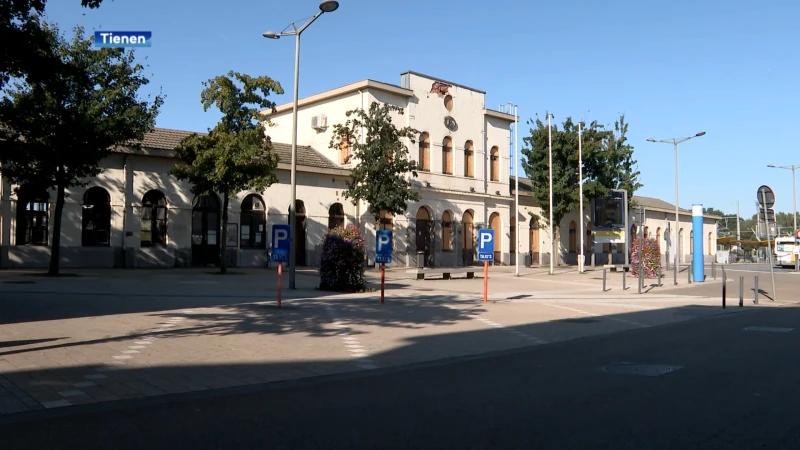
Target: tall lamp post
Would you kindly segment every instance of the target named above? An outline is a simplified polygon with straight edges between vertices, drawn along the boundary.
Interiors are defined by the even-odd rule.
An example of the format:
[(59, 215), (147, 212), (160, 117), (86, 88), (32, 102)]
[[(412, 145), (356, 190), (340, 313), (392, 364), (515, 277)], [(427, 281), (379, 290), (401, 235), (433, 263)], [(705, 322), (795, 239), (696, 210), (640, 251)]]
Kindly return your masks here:
[(551, 239), (550, 269), (549, 274), (554, 275), (554, 258), (556, 254), (555, 239), (555, 228), (553, 222), (553, 184), (552, 161), (552, 133), (551, 122), (552, 114), (547, 113), (548, 127), (548, 157), (549, 165), (548, 163), (549, 171), (549, 219)]
[[(773, 168), (791, 170), (792, 172), (792, 179), (793, 201), (793, 233), (797, 233), (798, 229), (797, 224), (797, 213), (796, 190), (796, 183), (795, 170), (800, 168), (800, 165), (782, 166), (769, 165), (766, 167)], [(799, 270), (798, 266), (800, 266), (800, 253), (795, 259), (795, 271)], [(797, 243), (797, 237), (795, 234), (795, 244), (793, 247), (793, 251), (796, 251)]]
[(680, 248), (679, 223), (679, 216), (678, 165), (678, 145), (693, 138), (702, 136), (707, 133), (704, 131), (699, 131), (696, 135), (677, 139), (656, 140), (652, 138), (648, 138), (647, 141), (650, 142), (673, 144), (674, 148), (675, 190), (675, 222), (674, 237), (676, 244), (674, 264), (674, 284), (677, 285), (677, 276), (678, 272)]
[(292, 128), (291, 171), (290, 181), (291, 191), (291, 197), (289, 209), (290, 240), (289, 259), (289, 281), (290, 289), (296, 289), (295, 277), (296, 273), (296, 174), (298, 119), (298, 97), (300, 42), (301, 35), (318, 17), (327, 12), (332, 12), (339, 8), (339, 1), (325, 0), (319, 4), (319, 12), (299, 27), (295, 25), (298, 21), (292, 23), (280, 32), (268, 31), (262, 34), (265, 38), (276, 39), (286, 36), (296, 36), (296, 42), (294, 77), (293, 107)]

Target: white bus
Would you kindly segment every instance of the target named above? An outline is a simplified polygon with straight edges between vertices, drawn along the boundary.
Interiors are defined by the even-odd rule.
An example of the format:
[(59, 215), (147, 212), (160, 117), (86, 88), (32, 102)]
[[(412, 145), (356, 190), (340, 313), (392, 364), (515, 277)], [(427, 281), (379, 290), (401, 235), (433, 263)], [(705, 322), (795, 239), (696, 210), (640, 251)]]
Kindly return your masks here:
[(775, 239), (774, 252), (776, 256), (776, 265), (790, 267), (794, 267), (795, 261), (798, 256), (797, 252), (800, 248), (796, 244), (796, 239), (793, 237), (779, 237)]

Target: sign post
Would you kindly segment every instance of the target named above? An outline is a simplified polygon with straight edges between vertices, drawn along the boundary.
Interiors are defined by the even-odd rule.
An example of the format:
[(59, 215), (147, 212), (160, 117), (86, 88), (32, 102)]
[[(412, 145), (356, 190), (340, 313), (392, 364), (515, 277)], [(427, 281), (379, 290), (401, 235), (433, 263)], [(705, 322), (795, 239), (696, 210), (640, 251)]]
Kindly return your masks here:
[(289, 261), (289, 256), (291, 229), (290, 225), (276, 224), (272, 226), (272, 240), (271, 238), (272, 247), (271, 260), (278, 263), (277, 300), (278, 309), (281, 307), (282, 281), (282, 264)]
[(494, 260), (494, 230), (488, 229), (480, 229), (478, 232), (478, 260), (484, 262), (483, 287), (483, 301), (484, 303), (488, 301), (488, 270), (489, 262)]
[(764, 216), (768, 247), (767, 248), (768, 261), (769, 261), (772, 283), (772, 300), (775, 301), (777, 297), (775, 286), (773, 252), (770, 233), (768, 210), (773, 207), (775, 202), (775, 195), (773, 190), (769, 186), (763, 185), (758, 190), (758, 200), (760, 205), (764, 212)]
[(393, 240), (392, 231), (386, 230), (378, 230), (376, 233), (376, 253), (375, 262), (381, 264), (381, 290), (380, 303), (384, 304), (385, 282), (385, 263), (392, 263)]

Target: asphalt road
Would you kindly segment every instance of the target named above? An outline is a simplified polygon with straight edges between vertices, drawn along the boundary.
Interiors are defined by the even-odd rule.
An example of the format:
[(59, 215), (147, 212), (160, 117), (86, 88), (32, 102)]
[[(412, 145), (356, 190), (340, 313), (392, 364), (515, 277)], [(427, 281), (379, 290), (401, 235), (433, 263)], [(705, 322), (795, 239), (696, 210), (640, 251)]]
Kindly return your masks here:
[[(56, 418), (17, 416), (0, 423), (0, 449), (179, 449), (364, 449), (516, 449), (796, 449), (800, 447), (800, 359), (795, 357), (800, 346), (800, 330), (785, 332), (743, 331), (746, 326), (796, 327), (800, 320), (800, 308), (763, 308), (745, 313), (567, 342), (498, 355), (363, 375), (303, 382), (270, 389), (232, 390), (212, 398), (192, 396), (86, 408), (76, 407)], [(603, 366), (625, 361), (682, 366), (675, 371), (658, 376), (608, 373)]]

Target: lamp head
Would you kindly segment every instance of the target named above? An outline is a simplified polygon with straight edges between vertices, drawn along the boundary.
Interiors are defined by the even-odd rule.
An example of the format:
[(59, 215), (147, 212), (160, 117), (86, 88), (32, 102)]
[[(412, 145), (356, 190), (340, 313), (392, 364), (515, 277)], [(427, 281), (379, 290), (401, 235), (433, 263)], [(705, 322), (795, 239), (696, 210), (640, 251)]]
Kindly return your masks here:
[(702, 132), (699, 132), (694, 136), (699, 137), (704, 135), (707, 133), (704, 131), (700, 131)]
[(266, 38), (275, 39), (279, 39), (280, 37), (280, 35), (279, 34), (272, 31), (268, 31), (261, 34)]
[(322, 2), (321, 2), (319, 6), (319, 8), (322, 12), (327, 13), (332, 12), (338, 9), (339, 5), (339, 1), (330, 0), (326, 0)]
[(776, 166), (774, 165), (770, 165), (772, 164), (766, 166), (769, 168), (776, 168)]
[(654, 138), (648, 138), (647, 141), (650, 142), (656, 142)]

